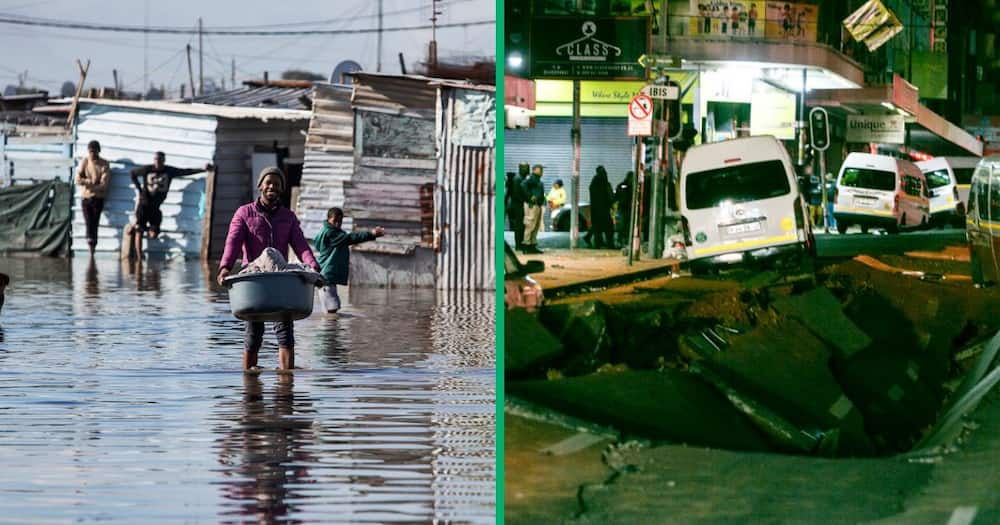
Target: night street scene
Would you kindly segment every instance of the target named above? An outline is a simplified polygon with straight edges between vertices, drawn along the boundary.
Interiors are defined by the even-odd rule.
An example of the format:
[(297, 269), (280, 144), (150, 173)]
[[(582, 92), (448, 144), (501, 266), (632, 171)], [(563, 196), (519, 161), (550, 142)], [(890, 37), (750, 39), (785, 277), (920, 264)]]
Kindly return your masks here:
[(239, 2), (46, 1), (0, 1), (0, 229), (0, 523), (495, 523), (497, 510), (496, 429), (496, 4), (482, 0)]
[(522, 0), (505, 2), (504, 96), (505, 136), (504, 510), (508, 523), (906, 523), (983, 524), (1000, 522), (998, 351), (1000, 347), (1000, 157), (996, 2), (977, 0), (725, 1), (691, 0)]

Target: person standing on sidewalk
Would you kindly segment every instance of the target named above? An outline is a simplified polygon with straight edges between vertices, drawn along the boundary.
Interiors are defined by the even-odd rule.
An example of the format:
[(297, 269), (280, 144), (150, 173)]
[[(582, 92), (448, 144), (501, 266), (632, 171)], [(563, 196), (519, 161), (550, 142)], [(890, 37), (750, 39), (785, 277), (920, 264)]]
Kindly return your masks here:
[[(614, 199), (612, 188), (608, 179), (606, 169), (602, 166), (597, 166), (596, 173), (589, 186), (591, 205), (591, 222), (590, 227), (584, 239), (588, 244), (596, 248), (615, 248), (613, 236), (611, 214), (611, 209)], [(596, 239), (592, 240), (596, 235)]]
[(510, 172), (505, 194), (506, 209), (509, 222), (515, 238), (515, 250), (523, 250), (523, 245), (525, 225), (524, 216), (524, 199), (522, 187), (530, 171), (528, 163), (520, 163), (516, 174)]
[(543, 172), (543, 165), (536, 165), (532, 168), (532, 172), (522, 184), (522, 189), (525, 202), (525, 216), (524, 220), (525, 228), (523, 253), (536, 254), (543, 253), (537, 246), (537, 235), (541, 227), (543, 216), (543, 207), (546, 201), (544, 186), (541, 180)]
[(618, 236), (618, 245), (624, 247), (629, 245), (629, 240), (632, 234), (629, 230), (631, 214), (632, 190), (632, 186), (634, 182), (634, 173), (630, 170), (626, 175), (624, 180), (617, 187), (615, 191), (615, 200), (617, 204), (616, 221), (616, 232)]
[(87, 147), (88, 155), (81, 162), (76, 173), (75, 184), (82, 187), (82, 196), (81, 205), (86, 227), (86, 237), (91, 255), (95, 253), (98, 236), (98, 228), (110, 179), (110, 167), (108, 161), (100, 156), (101, 147), (98, 141), (94, 140), (89, 142)]

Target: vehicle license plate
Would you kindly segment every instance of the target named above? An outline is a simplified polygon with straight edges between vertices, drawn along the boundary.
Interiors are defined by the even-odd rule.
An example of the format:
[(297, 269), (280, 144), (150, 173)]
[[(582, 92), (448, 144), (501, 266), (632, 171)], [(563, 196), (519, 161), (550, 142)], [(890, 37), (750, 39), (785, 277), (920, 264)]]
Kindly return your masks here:
[(727, 226), (726, 229), (727, 233), (731, 235), (755, 232), (760, 231), (761, 227), (761, 222), (750, 222), (744, 223), (731, 225)]

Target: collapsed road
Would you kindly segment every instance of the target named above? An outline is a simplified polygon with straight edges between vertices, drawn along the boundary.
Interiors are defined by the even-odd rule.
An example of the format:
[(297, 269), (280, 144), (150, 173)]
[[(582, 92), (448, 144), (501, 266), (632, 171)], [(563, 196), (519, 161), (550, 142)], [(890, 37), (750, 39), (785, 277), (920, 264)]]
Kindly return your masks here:
[[(885, 458), (889, 463), (868, 473), (871, 483), (891, 471), (900, 474), (900, 487), (883, 510), (858, 516), (879, 517), (926, 482), (926, 468), (910, 461), (897, 461), (922, 447), (952, 405), (1000, 324), (997, 317), (1000, 295), (995, 289), (974, 289), (968, 279), (967, 253), (951, 248), (935, 254), (886, 255), (840, 260), (794, 275), (765, 272), (733, 271), (713, 279), (667, 278), (561, 299), (545, 305), (536, 317), (512, 310), (507, 316), (505, 366), (507, 396), (512, 403), (513, 439), (506, 442), (508, 462), (515, 462), (537, 444), (524, 429), (548, 425), (529, 421), (559, 417), (578, 422), (561, 429), (592, 425), (605, 431), (592, 433), (588, 444), (618, 447), (638, 441), (647, 444), (644, 454), (660, 454), (661, 447), (702, 448), (731, 458), (766, 457), (778, 472), (788, 462), (807, 468), (873, 468), (861, 458)], [(517, 521), (519, 502), (534, 501), (532, 513), (547, 508), (577, 515), (602, 515), (585, 502), (594, 487), (595, 460), (616, 479), (629, 469), (614, 469), (607, 453), (589, 458), (588, 483), (577, 480), (577, 498), (571, 507), (534, 500), (531, 480), (522, 485), (508, 473), (508, 516)], [(681, 468), (674, 457), (666, 468)], [(529, 419), (518, 419), (529, 406)], [(571, 455), (587, 448), (569, 447)], [(543, 479), (535, 466), (535, 481)]]

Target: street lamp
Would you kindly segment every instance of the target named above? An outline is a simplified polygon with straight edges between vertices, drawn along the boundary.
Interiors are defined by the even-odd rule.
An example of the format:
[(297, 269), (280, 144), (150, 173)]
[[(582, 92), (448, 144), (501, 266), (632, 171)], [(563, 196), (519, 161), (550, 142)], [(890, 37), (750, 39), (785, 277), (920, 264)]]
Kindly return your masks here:
[(520, 53), (515, 51), (508, 56), (507, 61), (508, 67), (512, 70), (520, 70), (523, 64), (523, 57)]

